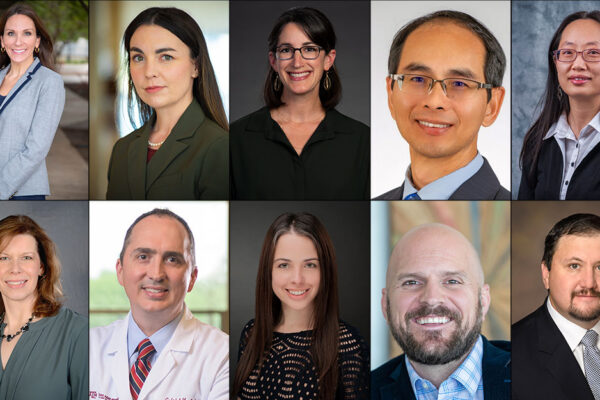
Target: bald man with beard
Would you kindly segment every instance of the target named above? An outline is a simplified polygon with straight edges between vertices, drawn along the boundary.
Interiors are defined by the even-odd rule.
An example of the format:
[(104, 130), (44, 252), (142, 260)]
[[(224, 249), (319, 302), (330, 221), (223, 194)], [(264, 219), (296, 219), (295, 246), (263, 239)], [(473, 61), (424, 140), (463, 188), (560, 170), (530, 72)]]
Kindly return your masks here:
[(430, 399), (452, 394), (453, 398), (510, 400), (510, 343), (503, 341), (489, 341), (481, 335), (481, 326), (490, 305), (489, 286), (484, 283), (484, 276), (477, 252), (469, 241), (459, 232), (443, 224), (428, 224), (419, 226), (406, 233), (396, 245), (391, 255), (386, 277), (386, 287), (382, 291), (381, 305), (384, 316), (394, 337), (405, 353), (389, 361), (372, 372), (371, 393), (373, 400), (402, 399)]

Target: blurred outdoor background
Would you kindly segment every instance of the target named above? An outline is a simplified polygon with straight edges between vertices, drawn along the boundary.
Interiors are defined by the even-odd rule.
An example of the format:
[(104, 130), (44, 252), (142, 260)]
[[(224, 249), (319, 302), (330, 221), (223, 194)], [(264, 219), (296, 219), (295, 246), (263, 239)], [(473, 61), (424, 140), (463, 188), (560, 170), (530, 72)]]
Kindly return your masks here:
[[(89, 95), (88, 76), (88, 30), (89, 0), (79, 0), (75, 1), (24, 1), (33, 8), (42, 21), (53, 40), (57, 71), (62, 77), (65, 83), (66, 95), (64, 111), (51, 148), (46, 160), (49, 177), (51, 194), (47, 199), (88, 199), (88, 150), (89, 146), (88, 131), (88, 99)], [(0, 12), (1, 14), (16, 1), (0, 1)]]
[(134, 130), (127, 117), (126, 104), (127, 71), (123, 69), (124, 64), (122, 44), (122, 38), (127, 25), (142, 11), (151, 7), (174, 7), (184, 10), (194, 18), (200, 27), (206, 40), (212, 64), (215, 72), (226, 114), (229, 115), (229, 4), (224, 1), (93, 1), (90, 6), (91, 10), (91, 60), (90, 79), (91, 83), (90, 130), (91, 151), (90, 158), (90, 199), (104, 199), (106, 194), (108, 165), (112, 148), (116, 140)]

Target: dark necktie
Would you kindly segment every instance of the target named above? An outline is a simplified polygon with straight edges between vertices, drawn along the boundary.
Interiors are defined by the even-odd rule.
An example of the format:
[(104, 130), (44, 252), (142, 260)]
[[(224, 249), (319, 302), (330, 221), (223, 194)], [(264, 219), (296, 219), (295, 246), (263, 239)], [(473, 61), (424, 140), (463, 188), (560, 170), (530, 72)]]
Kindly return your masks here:
[(136, 350), (138, 354), (136, 361), (132, 366), (130, 371), (129, 378), (131, 395), (134, 400), (137, 400), (138, 396), (145, 381), (150, 371), (151, 367), (150, 359), (156, 351), (154, 347), (147, 337), (138, 344)]
[(600, 400), (600, 354), (597, 345), (598, 333), (593, 330), (588, 330), (581, 341), (584, 347), (583, 351), (584, 365), (586, 377), (594, 396), (595, 400)]
[(421, 199), (417, 192), (410, 194), (406, 196), (403, 200), (421, 200)]

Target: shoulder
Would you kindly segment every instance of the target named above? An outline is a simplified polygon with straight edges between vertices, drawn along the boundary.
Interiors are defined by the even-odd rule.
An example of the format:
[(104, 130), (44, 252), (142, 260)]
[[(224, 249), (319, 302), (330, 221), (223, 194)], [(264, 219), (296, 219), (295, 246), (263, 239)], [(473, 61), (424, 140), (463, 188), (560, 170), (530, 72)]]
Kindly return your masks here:
[(264, 107), (252, 113), (240, 118), (233, 122), (230, 126), (230, 133), (233, 139), (236, 135), (240, 135), (247, 131), (251, 131), (262, 132), (265, 130), (265, 126), (270, 119), (269, 109), (266, 107)]
[(504, 364), (510, 360), (511, 352), (511, 342), (502, 340), (495, 340), (489, 341), (483, 336), (484, 342), (484, 359), (490, 360), (494, 359), (496, 364)]
[(75, 337), (79, 336), (84, 332), (87, 340), (88, 321), (87, 318), (67, 308), (62, 307), (57, 314), (49, 318), (49, 322), (51, 325), (53, 330), (61, 331), (61, 336), (63, 335), (71, 337)]
[[(215, 353), (225, 349), (228, 353), (229, 347), (229, 336), (219, 329), (200, 321), (196, 318), (192, 316), (191, 318), (185, 320), (190, 324), (186, 324), (184, 329), (188, 329), (194, 332), (194, 337), (198, 339), (200, 344), (201, 342), (205, 348), (215, 352)], [(209, 342), (211, 346), (204, 346)]]
[(228, 137), (228, 132), (211, 119), (205, 116), (204, 120), (200, 126), (199, 130), (205, 137), (208, 136), (211, 140), (215, 141), (224, 140), (226, 141)]
[(400, 186), (389, 191), (375, 198), (375, 200), (402, 200), (403, 196), (403, 185)]
[(339, 344), (341, 353), (352, 352), (357, 352), (366, 348), (366, 343), (356, 328), (340, 320), (339, 323)]
[(60, 74), (44, 66), (40, 66), (40, 68), (35, 72), (34, 76), (40, 83), (40, 85), (50, 88), (57, 89), (64, 89), (64, 82)]
[(96, 327), (89, 329), (89, 338), (90, 344), (95, 344), (106, 341), (107, 339), (111, 337), (116, 330), (122, 328), (123, 324), (126, 324), (126, 319), (119, 319), (106, 326)]
[(355, 134), (368, 137), (370, 129), (367, 125), (357, 120), (351, 118), (341, 113), (335, 109), (330, 109), (332, 110), (327, 111), (326, 117), (329, 123), (331, 122), (336, 131), (340, 131), (344, 132), (355, 133)]
[(254, 325), (255, 321), (256, 320), (252, 319), (246, 323), (242, 331), (242, 337), (247, 337), (250, 333)]
[(126, 135), (118, 139), (113, 146), (113, 151), (116, 149), (122, 148), (126, 148), (129, 144), (138, 138), (143, 132), (146, 126), (150, 122), (146, 122), (145, 124)]
[(403, 354), (388, 361), (372, 371), (371, 374), (371, 384), (374, 389), (382, 386), (395, 380), (390, 376), (399, 366), (400, 366), (404, 363), (404, 359), (405, 355)]
[(516, 345), (519, 343), (521, 338), (536, 334), (536, 326), (538, 322), (544, 315), (544, 307), (547, 307), (545, 303), (540, 307), (512, 325), (511, 329), (511, 333), (513, 337), (513, 341)]

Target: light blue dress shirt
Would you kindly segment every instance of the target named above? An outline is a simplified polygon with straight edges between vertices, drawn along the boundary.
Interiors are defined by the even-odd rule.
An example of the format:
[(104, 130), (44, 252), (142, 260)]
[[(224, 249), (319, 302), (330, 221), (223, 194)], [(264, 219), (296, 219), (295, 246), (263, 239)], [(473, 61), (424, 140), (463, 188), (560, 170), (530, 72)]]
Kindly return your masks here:
[(461, 364), (447, 379), (440, 384), (439, 390), (429, 381), (420, 377), (414, 369), (406, 356), (405, 361), (409, 377), (413, 391), (417, 400), (484, 400), (482, 369), (483, 341), (480, 335), (466, 359)]
[[(162, 351), (170, 340), (176, 329), (184, 313), (184, 309), (182, 312), (170, 322), (148, 338), (157, 352), (150, 358), (150, 364), (153, 365)], [(147, 337), (139, 327), (130, 313), (129, 317), (127, 335), (127, 343), (129, 363), (129, 370), (137, 358), (137, 354), (136, 349), (140, 342)]]
[(479, 152), (476, 157), (465, 166), (446, 175), (432, 182), (418, 190), (413, 186), (411, 169), (410, 164), (406, 172), (404, 184), (403, 199), (412, 194), (417, 193), (421, 200), (447, 200), (460, 186), (474, 175), (483, 165), (484, 161)]

